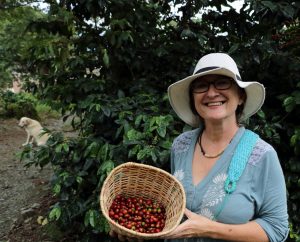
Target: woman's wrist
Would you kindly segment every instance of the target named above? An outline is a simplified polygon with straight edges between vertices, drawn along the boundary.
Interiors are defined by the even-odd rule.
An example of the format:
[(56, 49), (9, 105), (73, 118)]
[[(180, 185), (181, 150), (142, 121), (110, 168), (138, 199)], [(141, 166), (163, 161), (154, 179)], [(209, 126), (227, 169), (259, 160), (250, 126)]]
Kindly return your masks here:
[(220, 225), (222, 224), (211, 220), (210, 222), (206, 224), (206, 228), (204, 233), (204, 237), (212, 238), (216, 239), (221, 237), (218, 236), (218, 232), (221, 228)]
[(202, 217), (201, 220), (198, 221), (193, 223), (194, 225), (192, 229), (194, 232), (195, 237), (200, 237), (213, 238), (217, 238), (217, 232), (219, 224), (220, 223), (211, 220), (207, 218)]

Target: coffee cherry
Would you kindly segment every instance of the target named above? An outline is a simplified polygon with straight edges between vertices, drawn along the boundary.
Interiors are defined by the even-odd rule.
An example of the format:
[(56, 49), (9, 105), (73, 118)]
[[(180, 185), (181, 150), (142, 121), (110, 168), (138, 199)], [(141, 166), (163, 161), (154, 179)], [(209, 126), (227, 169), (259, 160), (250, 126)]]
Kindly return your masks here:
[(163, 205), (151, 199), (146, 199), (139, 197), (128, 197), (121, 195), (117, 195), (113, 201), (109, 210), (109, 217), (115, 221), (115, 222), (124, 227), (141, 233), (158, 233), (162, 231), (165, 225), (166, 214), (165, 209)]

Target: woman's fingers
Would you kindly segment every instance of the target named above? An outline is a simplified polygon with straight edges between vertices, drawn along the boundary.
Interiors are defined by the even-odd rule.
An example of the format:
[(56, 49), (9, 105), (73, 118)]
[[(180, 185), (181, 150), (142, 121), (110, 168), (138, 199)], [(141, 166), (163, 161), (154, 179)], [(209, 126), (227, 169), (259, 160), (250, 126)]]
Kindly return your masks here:
[(180, 238), (186, 238), (193, 237), (195, 232), (194, 231), (194, 226), (197, 221), (201, 217), (195, 213), (186, 208), (185, 211), (185, 216), (188, 218), (184, 222), (179, 225), (178, 225), (176, 229), (166, 236), (167, 239)]
[(189, 209), (185, 208), (185, 212), (184, 212), (188, 219), (189, 217), (189, 219), (196, 213), (191, 212)]
[(118, 234), (118, 239), (123, 242), (125, 242), (126, 241), (126, 237), (125, 237), (120, 234)]
[(185, 230), (186, 230), (186, 224), (187, 222), (186, 221), (181, 224), (177, 226), (177, 228), (170, 233), (164, 238), (169, 239), (177, 238), (183, 235)]
[(123, 242), (124, 241), (126, 241), (126, 237), (125, 237), (120, 234), (119, 234), (112, 230), (110, 230), (109, 235), (114, 238), (118, 237), (119, 240)]
[(109, 233), (110, 236), (114, 238), (118, 235), (112, 230), (110, 230)]

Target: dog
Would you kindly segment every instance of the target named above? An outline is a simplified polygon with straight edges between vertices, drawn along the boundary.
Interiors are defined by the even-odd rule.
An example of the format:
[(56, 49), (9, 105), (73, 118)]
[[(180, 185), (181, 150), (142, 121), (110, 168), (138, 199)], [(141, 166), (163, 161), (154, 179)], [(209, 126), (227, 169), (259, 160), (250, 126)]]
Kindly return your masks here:
[(28, 144), (32, 144), (34, 143), (38, 146), (45, 145), (50, 136), (47, 132), (46, 134), (45, 131), (41, 124), (36, 120), (26, 117), (22, 117), (20, 120), (18, 125), (23, 128), (24, 128), (27, 133), (27, 138), (26, 142), (21, 146), (24, 146)]

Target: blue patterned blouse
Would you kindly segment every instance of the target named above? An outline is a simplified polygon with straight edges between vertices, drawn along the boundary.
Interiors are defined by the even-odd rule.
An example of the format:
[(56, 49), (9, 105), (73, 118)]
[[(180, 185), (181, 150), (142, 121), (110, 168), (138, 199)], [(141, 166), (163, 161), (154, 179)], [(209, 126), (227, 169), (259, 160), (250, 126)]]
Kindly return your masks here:
[[(288, 219), (285, 181), (281, 166), (276, 152), (272, 146), (259, 138), (254, 147), (242, 175), (237, 183), (236, 189), (232, 194), (228, 195), (228, 199), (217, 219), (220, 222), (228, 224), (242, 224), (252, 220), (256, 221), (266, 232), (271, 242), (280, 242), (285, 240), (288, 235)], [(192, 175), (192, 162), (194, 149), (200, 129), (184, 132), (175, 139), (172, 146), (171, 159), (171, 173), (183, 184), (186, 194), (187, 204), (187, 208), (196, 213), (212, 219), (225, 198), (224, 183), (227, 177), (227, 171), (233, 154), (246, 128), (241, 127), (236, 134), (224, 152), (217, 161), (206, 177), (196, 185), (193, 184)], [(223, 241), (206, 238), (190, 238), (188, 239), (179, 239), (165, 240), (169, 242), (200, 242)]]

